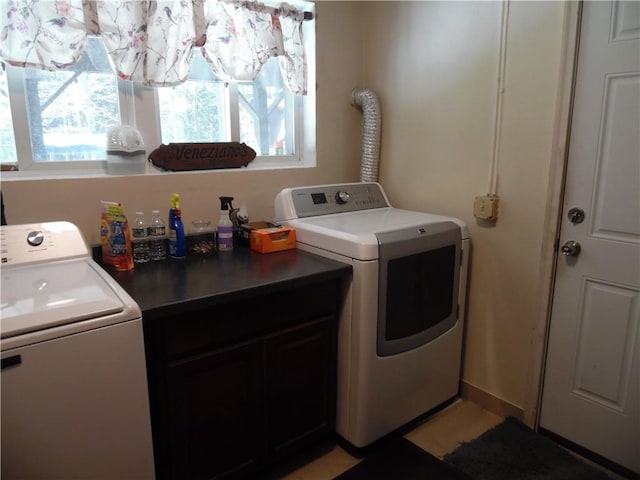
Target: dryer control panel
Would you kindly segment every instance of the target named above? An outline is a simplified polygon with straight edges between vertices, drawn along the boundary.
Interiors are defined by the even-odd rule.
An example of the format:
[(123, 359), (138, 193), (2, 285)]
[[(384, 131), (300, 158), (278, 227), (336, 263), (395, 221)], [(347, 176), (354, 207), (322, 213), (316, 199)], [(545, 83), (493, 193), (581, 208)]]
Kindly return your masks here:
[(356, 183), (338, 184), (284, 189), (276, 196), (275, 207), (276, 221), (280, 221), (300, 218), (366, 210), (386, 207), (390, 206), (387, 198), (379, 183), (372, 182), (366, 183)]

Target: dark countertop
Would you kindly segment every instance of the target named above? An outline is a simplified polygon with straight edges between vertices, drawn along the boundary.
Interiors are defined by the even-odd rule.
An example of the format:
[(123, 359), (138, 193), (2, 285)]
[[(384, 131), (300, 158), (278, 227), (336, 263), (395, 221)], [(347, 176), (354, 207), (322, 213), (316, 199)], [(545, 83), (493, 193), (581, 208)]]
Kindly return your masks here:
[(188, 255), (184, 260), (153, 261), (143, 264), (137, 264), (132, 271), (119, 272), (107, 267), (105, 268), (139, 305), (146, 320), (184, 313), (231, 301), (241, 300), (250, 296), (270, 293), (313, 282), (346, 277), (351, 274), (352, 266), (296, 249), (265, 254), (256, 253), (246, 247), (236, 247), (232, 252), (216, 253), (209, 256)]

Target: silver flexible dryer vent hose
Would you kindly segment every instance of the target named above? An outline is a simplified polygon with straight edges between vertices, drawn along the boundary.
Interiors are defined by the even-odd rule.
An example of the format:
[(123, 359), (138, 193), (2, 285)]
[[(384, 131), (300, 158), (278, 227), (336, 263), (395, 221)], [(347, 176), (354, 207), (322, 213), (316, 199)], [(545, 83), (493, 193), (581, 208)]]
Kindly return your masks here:
[(379, 156), (381, 121), (381, 113), (378, 99), (375, 93), (367, 89), (355, 89), (352, 93), (352, 104), (361, 110), (364, 118), (362, 148), (362, 156), (360, 178), (361, 182), (378, 182)]

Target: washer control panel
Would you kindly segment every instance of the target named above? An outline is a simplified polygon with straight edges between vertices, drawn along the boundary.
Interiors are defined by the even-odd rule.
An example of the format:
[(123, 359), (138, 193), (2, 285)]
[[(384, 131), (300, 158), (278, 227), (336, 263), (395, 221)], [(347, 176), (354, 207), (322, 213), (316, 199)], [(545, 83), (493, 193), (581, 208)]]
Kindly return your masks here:
[(90, 252), (82, 235), (78, 228), (70, 222), (63, 221), (59, 222), (50, 222), (31, 224), (0, 226), (0, 265), (5, 266), (23, 265), (31, 263), (50, 261), (89, 256)]
[(290, 219), (366, 210), (390, 206), (382, 187), (378, 183), (371, 182), (367, 183), (358, 183), (312, 186), (313, 187), (288, 188), (279, 193), (276, 199), (276, 220), (278, 221)]

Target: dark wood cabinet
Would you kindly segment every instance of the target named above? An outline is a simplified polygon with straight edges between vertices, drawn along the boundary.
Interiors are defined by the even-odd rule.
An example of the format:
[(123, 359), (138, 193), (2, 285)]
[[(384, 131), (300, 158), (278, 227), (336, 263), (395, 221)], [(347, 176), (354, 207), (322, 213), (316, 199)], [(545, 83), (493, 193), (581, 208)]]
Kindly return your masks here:
[(274, 458), (281, 457), (302, 444), (307, 443), (325, 435), (333, 430), (334, 410), (334, 400), (333, 396), (335, 380), (334, 369), (335, 352), (334, 341), (334, 319), (325, 317), (282, 332), (269, 335), (264, 340), (264, 354), (266, 425), (267, 454)]
[(167, 412), (169, 452), (172, 479), (200, 479), (221, 477), (237, 471), (250, 468), (261, 461), (262, 449), (259, 440), (264, 434), (262, 423), (263, 387), (261, 368), (261, 346), (259, 340), (217, 350), (169, 364), (167, 368), (167, 391), (168, 399)]
[(340, 307), (340, 281), (332, 280), (288, 289), (266, 295), (258, 295), (183, 315), (145, 323), (148, 364), (157, 477), (161, 479), (202, 479), (243, 478), (324, 437), (333, 431), (335, 420), (336, 352), (338, 312)]

